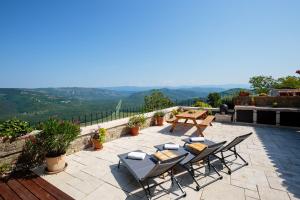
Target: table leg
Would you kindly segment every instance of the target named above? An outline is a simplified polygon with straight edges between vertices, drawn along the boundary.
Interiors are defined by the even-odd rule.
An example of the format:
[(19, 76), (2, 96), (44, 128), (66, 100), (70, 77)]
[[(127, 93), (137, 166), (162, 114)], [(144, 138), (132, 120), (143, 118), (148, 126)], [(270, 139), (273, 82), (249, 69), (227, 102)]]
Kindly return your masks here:
[(198, 132), (200, 136), (204, 137), (201, 127), (198, 125), (196, 119), (193, 120), (195, 126), (196, 126)]
[(177, 124), (178, 120), (177, 118), (176, 121), (175, 119), (173, 123), (172, 124), (172, 128), (171, 126), (170, 132), (173, 132)]

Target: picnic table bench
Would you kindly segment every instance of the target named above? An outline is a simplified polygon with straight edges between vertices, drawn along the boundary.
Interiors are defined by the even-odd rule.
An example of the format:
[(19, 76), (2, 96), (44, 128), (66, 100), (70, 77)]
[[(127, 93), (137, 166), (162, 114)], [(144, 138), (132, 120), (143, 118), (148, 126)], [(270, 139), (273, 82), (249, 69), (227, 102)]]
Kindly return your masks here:
[[(199, 111), (187, 111), (179, 114), (174, 117), (167, 120), (167, 123), (171, 123), (172, 125), (172, 129), (171, 127), (170, 132), (173, 132), (176, 126), (180, 124), (181, 125), (191, 125), (196, 126), (199, 135), (203, 136), (203, 128), (205, 128), (212, 125), (212, 121), (216, 118), (212, 115), (207, 115), (208, 113), (209, 112), (205, 110), (201, 110)], [(204, 119), (203, 120), (199, 125), (196, 120), (200, 119)], [(186, 121), (182, 122), (178, 121), (181, 119), (183, 119)], [(187, 122), (191, 119), (192, 123)]]

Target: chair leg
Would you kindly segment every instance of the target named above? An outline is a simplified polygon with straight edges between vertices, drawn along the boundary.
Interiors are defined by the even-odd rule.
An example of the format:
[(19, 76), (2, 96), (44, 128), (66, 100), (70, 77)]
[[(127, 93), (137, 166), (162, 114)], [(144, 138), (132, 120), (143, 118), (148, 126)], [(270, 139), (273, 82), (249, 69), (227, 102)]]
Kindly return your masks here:
[(150, 191), (149, 186), (147, 189), (141, 181), (139, 181), (139, 182), (143, 189), (145, 193), (148, 200), (151, 200), (151, 195), (149, 191)]
[[(181, 191), (182, 193), (182, 197), (185, 197), (186, 195), (186, 193), (183, 189), (181, 185), (176, 178), (176, 177), (173, 176), (172, 178), (175, 182)], [(172, 182), (173, 182), (173, 181), (172, 180)]]
[(227, 164), (226, 164), (223, 152), (221, 150), (221, 157), (220, 159), (217, 155), (217, 159), (218, 157), (219, 159), (223, 165), (227, 168), (228, 172), (229, 176), (230, 175), (232, 171), (231, 170)]
[(118, 169), (119, 169), (121, 164), (121, 160), (119, 160), (118, 165)]

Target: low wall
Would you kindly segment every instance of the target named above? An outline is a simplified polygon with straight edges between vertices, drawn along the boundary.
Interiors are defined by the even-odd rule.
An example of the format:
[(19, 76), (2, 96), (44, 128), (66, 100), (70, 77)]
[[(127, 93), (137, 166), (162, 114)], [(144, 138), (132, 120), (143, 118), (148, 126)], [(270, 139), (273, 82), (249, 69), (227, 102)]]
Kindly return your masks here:
[[(277, 107), (296, 108), (300, 108), (300, 96), (278, 96), (274, 97), (268, 96), (255, 96), (253, 97), (249, 96), (247, 97), (235, 97), (234, 100), (234, 104), (237, 105), (250, 105), (253, 103), (254, 103), (255, 106), (262, 107), (272, 107), (273, 103), (275, 102), (278, 104)], [(250, 101), (254, 100), (254, 102), (252, 102)]]
[[(129, 130), (127, 126), (128, 120), (129, 122), (129, 117), (125, 118), (107, 122), (97, 124), (85, 127), (81, 127), (81, 131), (80, 135), (76, 140), (72, 142), (68, 150), (67, 149), (67, 154), (71, 154), (80, 150), (91, 147), (90, 141), (91, 137), (95, 132), (97, 130), (101, 127), (102, 128), (107, 128), (106, 142), (114, 140), (128, 134)], [(14, 165), (18, 159), (26, 142), (26, 138), (19, 138), (14, 141), (10, 142), (11, 141), (0, 141), (0, 167), (5, 164)], [(156, 111), (154, 112), (150, 112), (144, 114), (147, 119), (145, 125), (141, 128), (145, 128), (154, 124), (153, 120), (153, 116)], [(161, 110), (166, 113), (166, 117), (169, 117), (170, 112), (174, 109), (176, 109), (179, 107), (174, 107), (170, 108)]]

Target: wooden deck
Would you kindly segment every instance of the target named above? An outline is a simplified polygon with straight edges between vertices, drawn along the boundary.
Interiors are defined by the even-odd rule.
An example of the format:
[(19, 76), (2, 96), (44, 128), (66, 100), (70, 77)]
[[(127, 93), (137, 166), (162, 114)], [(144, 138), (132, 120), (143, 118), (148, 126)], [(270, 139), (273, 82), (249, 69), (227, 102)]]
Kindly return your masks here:
[(37, 175), (31, 172), (28, 172), (20, 174), (16, 174), (11, 177), (7, 180), (0, 180), (0, 200), (39, 200), (37, 199), (44, 200), (73, 200), (73, 198), (69, 196)]

